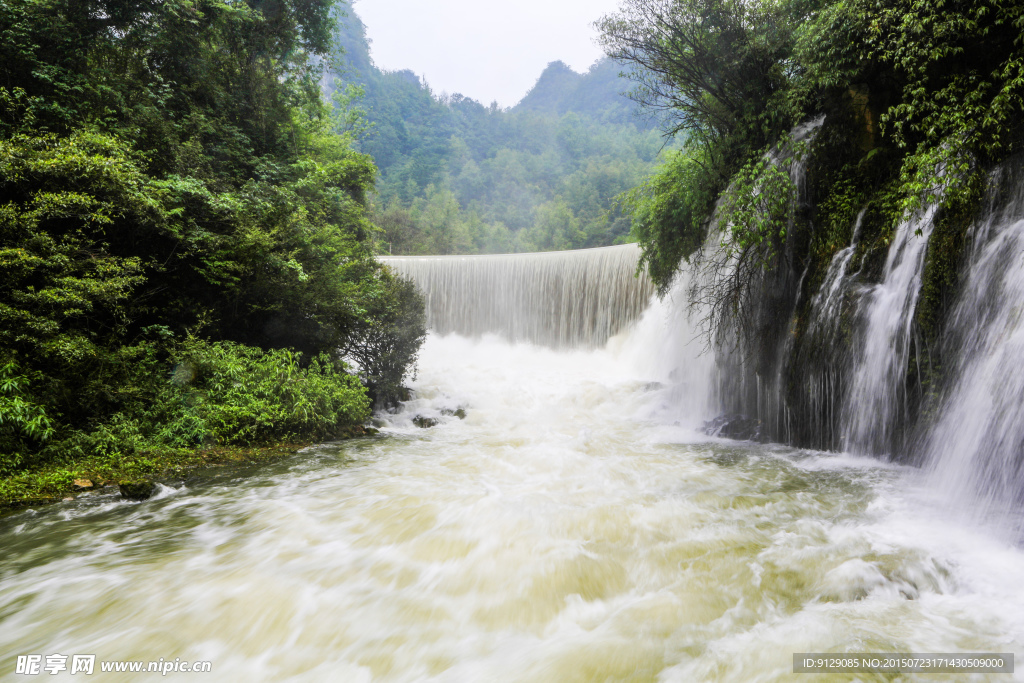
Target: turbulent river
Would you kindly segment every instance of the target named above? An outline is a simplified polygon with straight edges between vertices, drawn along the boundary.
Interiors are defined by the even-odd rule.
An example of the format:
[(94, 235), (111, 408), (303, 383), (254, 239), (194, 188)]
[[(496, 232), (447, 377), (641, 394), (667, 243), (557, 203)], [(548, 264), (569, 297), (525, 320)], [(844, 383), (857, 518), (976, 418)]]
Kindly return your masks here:
[[(0, 676), (13, 676), (15, 654), (97, 654), (97, 660), (210, 661), (211, 675), (171, 674), (171, 679), (354, 681), (702, 681), (877, 680), (866, 674), (793, 674), (794, 652), (1024, 652), (1024, 552), (998, 526), (966, 521), (940, 498), (921, 472), (872, 459), (710, 438), (699, 430), (703, 409), (695, 379), (664, 363), (646, 321), (597, 350), (557, 350), (490, 337), (431, 336), (422, 351), (415, 399), (384, 419), (379, 436), (316, 447), (267, 467), (221, 473), (198, 484), (162, 487), (158, 496), (141, 504), (100, 495), (0, 519), (0, 643), (6, 656)], [(156, 674), (101, 675), (102, 680), (149, 680)], [(415, 416), (438, 418), (440, 424), (425, 430), (412, 424)], [(1012, 675), (964, 675), (959, 680), (1008, 680)], [(44, 680), (78, 680), (67, 671)], [(698, 357), (686, 367), (697, 376), (702, 362)]]

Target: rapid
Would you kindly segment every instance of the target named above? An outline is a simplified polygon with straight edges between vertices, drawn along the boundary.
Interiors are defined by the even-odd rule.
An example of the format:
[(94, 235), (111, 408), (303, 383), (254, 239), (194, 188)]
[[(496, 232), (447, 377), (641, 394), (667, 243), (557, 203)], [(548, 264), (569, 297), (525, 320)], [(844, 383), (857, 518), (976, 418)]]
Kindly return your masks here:
[[(716, 409), (714, 363), (702, 350), (683, 308), (669, 296), (596, 348), (552, 348), (488, 335), (431, 334), (423, 348), (412, 401), (378, 417), (381, 433), (371, 438), (321, 445), (263, 467), (222, 472), (200, 481), (164, 486), (155, 498), (139, 503), (98, 494), (0, 519), (0, 645), (6, 655), (0, 676), (13, 680), (15, 654), (94, 653), (102, 660), (207, 660), (217, 681), (711, 681), (876, 680), (866, 674), (793, 674), (796, 652), (1024, 652), (1024, 555), (1011, 528), (957, 514), (925, 470), (899, 466), (875, 458), (713, 438), (700, 428)], [(104, 680), (139, 680), (154, 675), (106, 674)], [(430, 429), (415, 426), (416, 417), (438, 420)], [(941, 680), (991, 680), (966, 674)], [(46, 680), (77, 679), (65, 672)]]

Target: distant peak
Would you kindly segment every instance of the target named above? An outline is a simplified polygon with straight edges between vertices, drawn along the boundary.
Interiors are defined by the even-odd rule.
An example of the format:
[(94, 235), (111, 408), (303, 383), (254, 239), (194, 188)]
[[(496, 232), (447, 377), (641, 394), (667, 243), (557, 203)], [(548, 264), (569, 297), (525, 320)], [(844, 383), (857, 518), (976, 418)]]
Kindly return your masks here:
[(544, 73), (551, 71), (567, 71), (577, 75), (580, 75), (564, 62), (560, 60), (554, 60), (556, 61), (549, 62), (542, 73), (542, 78)]

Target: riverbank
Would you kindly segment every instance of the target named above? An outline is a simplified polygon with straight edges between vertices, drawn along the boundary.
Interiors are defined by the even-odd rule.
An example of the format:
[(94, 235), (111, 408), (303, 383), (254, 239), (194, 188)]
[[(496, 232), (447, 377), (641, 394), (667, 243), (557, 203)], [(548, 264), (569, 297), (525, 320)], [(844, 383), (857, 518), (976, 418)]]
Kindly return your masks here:
[[(164, 448), (143, 450), (132, 454), (97, 455), (72, 463), (52, 463), (0, 479), (0, 512), (15, 509), (61, 502), (88, 492), (122, 487), (122, 494), (129, 498), (133, 490), (144, 490), (154, 484), (203, 474), (209, 470), (231, 465), (259, 464), (294, 454), (302, 449), (320, 442), (320, 440), (299, 440), (252, 447), (218, 446), (189, 449)], [(335, 439), (349, 439), (376, 433), (375, 429), (357, 425), (349, 428)]]

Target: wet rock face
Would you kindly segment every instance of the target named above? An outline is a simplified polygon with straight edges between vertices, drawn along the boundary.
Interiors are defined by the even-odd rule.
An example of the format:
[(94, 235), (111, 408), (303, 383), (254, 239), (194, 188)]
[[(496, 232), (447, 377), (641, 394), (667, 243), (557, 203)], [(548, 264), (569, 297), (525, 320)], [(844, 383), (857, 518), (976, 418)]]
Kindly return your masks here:
[(724, 414), (703, 423), (703, 431), (710, 436), (740, 440), (759, 440), (761, 436), (761, 424), (759, 420), (739, 414)]
[(413, 424), (421, 428), (429, 428), (437, 425), (439, 421), (436, 418), (428, 417), (422, 415), (418, 415), (412, 419)]
[(123, 498), (130, 500), (145, 500), (151, 497), (155, 491), (156, 486), (154, 482), (147, 480), (142, 480), (134, 482), (128, 482), (119, 484), (119, 489)]

